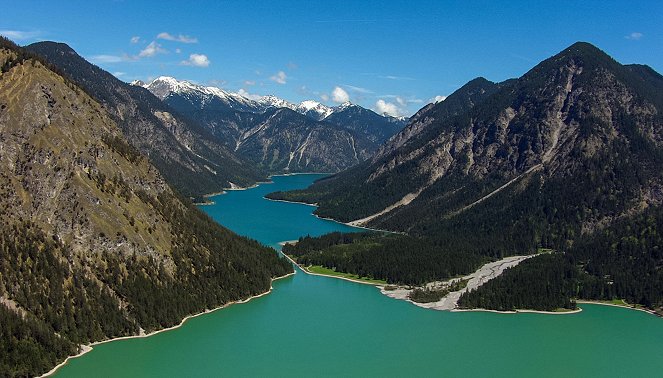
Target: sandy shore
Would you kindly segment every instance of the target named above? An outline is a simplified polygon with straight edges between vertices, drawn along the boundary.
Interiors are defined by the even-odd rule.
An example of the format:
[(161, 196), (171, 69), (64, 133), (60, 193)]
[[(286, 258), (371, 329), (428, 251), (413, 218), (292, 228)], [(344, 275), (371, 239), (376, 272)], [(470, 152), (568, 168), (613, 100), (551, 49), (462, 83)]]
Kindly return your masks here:
[(391, 298), (408, 301), (419, 307), (437, 310), (448, 311), (457, 309), (459, 299), (462, 294), (468, 291), (474, 290), (490, 280), (499, 276), (508, 268), (518, 265), (519, 263), (537, 255), (528, 255), (524, 256), (511, 256), (498, 261), (489, 263), (482, 266), (475, 272), (460, 278), (456, 278), (445, 281), (438, 281), (429, 283), (420, 288), (433, 289), (437, 289), (449, 286), (461, 280), (468, 280), (467, 284), (465, 288), (451, 292), (437, 302), (423, 303), (414, 302), (408, 298), (410, 294), (415, 288), (398, 287), (394, 290), (385, 290), (385, 286), (380, 288), (381, 293)]
[[(270, 289), (265, 292), (242, 300), (230, 302), (215, 308), (206, 310), (198, 313), (187, 316), (182, 319), (180, 323), (174, 326), (155, 331), (148, 334), (145, 334), (142, 330), (138, 335), (124, 336), (106, 340), (99, 341), (84, 345), (79, 346), (79, 353), (68, 357), (62, 362), (40, 377), (45, 377), (53, 375), (58, 369), (67, 364), (70, 359), (77, 358), (93, 350), (94, 346), (121, 340), (149, 337), (160, 333), (170, 331), (181, 327), (187, 320), (223, 309), (233, 305), (246, 303), (253, 299), (268, 295), (273, 289), (273, 285), (270, 284)], [(295, 270), (294, 272), (272, 279), (272, 283), (277, 280), (283, 279), (293, 275), (297, 272)]]

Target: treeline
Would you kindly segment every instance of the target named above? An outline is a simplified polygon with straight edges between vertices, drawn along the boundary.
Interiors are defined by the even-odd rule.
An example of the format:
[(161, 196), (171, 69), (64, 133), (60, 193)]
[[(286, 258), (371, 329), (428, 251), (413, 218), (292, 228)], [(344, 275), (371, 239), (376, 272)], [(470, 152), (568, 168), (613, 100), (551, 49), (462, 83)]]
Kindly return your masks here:
[(301, 238), (297, 244), (284, 246), (283, 252), (294, 257), (300, 265), (320, 265), (341, 272), (352, 273), (364, 277), (383, 280), (392, 283), (415, 285), (436, 280), (440, 280), (471, 272), (490, 259), (484, 256), (437, 247), (423, 240), (403, 235), (387, 235), (376, 233), (355, 233), (349, 234), (333, 233), (316, 238), (308, 237)]

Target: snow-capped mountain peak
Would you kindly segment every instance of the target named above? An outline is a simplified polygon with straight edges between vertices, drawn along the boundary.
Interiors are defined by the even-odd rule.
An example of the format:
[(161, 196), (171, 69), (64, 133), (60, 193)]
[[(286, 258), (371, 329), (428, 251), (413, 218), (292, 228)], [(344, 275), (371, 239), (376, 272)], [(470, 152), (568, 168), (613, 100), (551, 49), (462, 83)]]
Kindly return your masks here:
[[(346, 102), (335, 107), (331, 107), (314, 100), (305, 100), (298, 104), (294, 104), (274, 95), (266, 95), (255, 100), (238, 93), (230, 92), (214, 86), (204, 86), (167, 76), (161, 76), (147, 84), (138, 81), (133, 85), (139, 85), (144, 87), (162, 100), (172, 95), (182, 96), (197, 104), (201, 109), (220, 101), (224, 106), (236, 111), (258, 113), (264, 113), (267, 109), (278, 108), (287, 108), (318, 121), (324, 120), (333, 114), (354, 108), (360, 110), (364, 109), (350, 102)], [(385, 118), (392, 119), (388, 115), (384, 114)]]
[(296, 105), (293, 104), (285, 100), (280, 98), (273, 95), (266, 95), (258, 99), (258, 103), (262, 104), (266, 108), (270, 107), (279, 108), (288, 108), (296, 111)]
[(348, 101), (347, 101), (336, 107), (336, 111), (341, 111), (354, 106), (357, 106), (352, 103)]
[(143, 86), (162, 100), (173, 93), (182, 96), (198, 98), (202, 106), (215, 99), (217, 99), (238, 110), (247, 110), (260, 109), (261, 105), (254, 101), (239, 94), (226, 91), (217, 87), (209, 86), (204, 86), (166, 76), (162, 76)]
[(306, 115), (317, 120), (321, 120), (327, 117), (335, 111), (331, 108), (313, 100), (305, 100), (300, 103), (295, 110), (302, 114)]

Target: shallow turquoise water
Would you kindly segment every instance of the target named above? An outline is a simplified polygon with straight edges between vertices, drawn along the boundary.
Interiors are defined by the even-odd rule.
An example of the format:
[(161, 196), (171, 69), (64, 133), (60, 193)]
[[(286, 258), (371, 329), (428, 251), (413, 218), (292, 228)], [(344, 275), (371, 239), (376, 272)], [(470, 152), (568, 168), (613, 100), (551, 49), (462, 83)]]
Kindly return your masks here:
[[(574, 315), (500, 314), (476, 312), (455, 313), (427, 310), (383, 296), (374, 287), (331, 278), (311, 276), (298, 272), (295, 276), (275, 282), (273, 294), (189, 320), (182, 327), (147, 338), (124, 340), (96, 346), (92, 352), (72, 360), (57, 372), (59, 376), (233, 376), (483, 376), (498, 377), (527, 376), (594, 376), (609, 377), (660, 376), (663, 371), (663, 320), (639, 311), (596, 305), (582, 305), (583, 311)], [(279, 241), (292, 240), (306, 234), (317, 235), (333, 231), (357, 230), (344, 225), (311, 216), (314, 207), (263, 200), (263, 195), (273, 191), (305, 187), (319, 176), (312, 175), (274, 176), (274, 183), (243, 191), (235, 191), (213, 198), (217, 205), (203, 207), (217, 221), (239, 233), (276, 247)]]

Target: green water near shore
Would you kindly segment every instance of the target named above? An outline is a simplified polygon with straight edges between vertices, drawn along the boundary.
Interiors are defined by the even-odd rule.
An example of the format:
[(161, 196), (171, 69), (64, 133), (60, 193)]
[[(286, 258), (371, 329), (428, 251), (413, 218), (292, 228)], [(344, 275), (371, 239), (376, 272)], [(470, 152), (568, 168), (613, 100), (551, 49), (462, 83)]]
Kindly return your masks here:
[[(92, 352), (72, 360), (56, 373), (63, 377), (115, 376), (119, 377), (148, 376), (489, 376), (599, 376), (604, 377), (659, 376), (663, 370), (663, 320), (642, 312), (599, 305), (581, 305), (583, 312), (569, 315), (501, 314), (478, 312), (451, 313), (428, 310), (383, 296), (374, 287), (331, 278), (307, 275), (299, 272), (294, 276), (276, 281), (272, 294), (189, 320), (182, 327), (146, 338), (122, 340), (96, 346)], [(243, 191), (234, 191), (212, 198), (216, 205), (202, 207), (204, 211), (226, 227), (277, 248), (280, 241), (296, 239), (306, 234), (318, 235), (334, 231), (359, 231), (341, 224), (312, 217), (312, 206), (263, 200), (265, 193), (304, 187), (320, 176), (313, 175), (275, 176), (272, 183)]]

